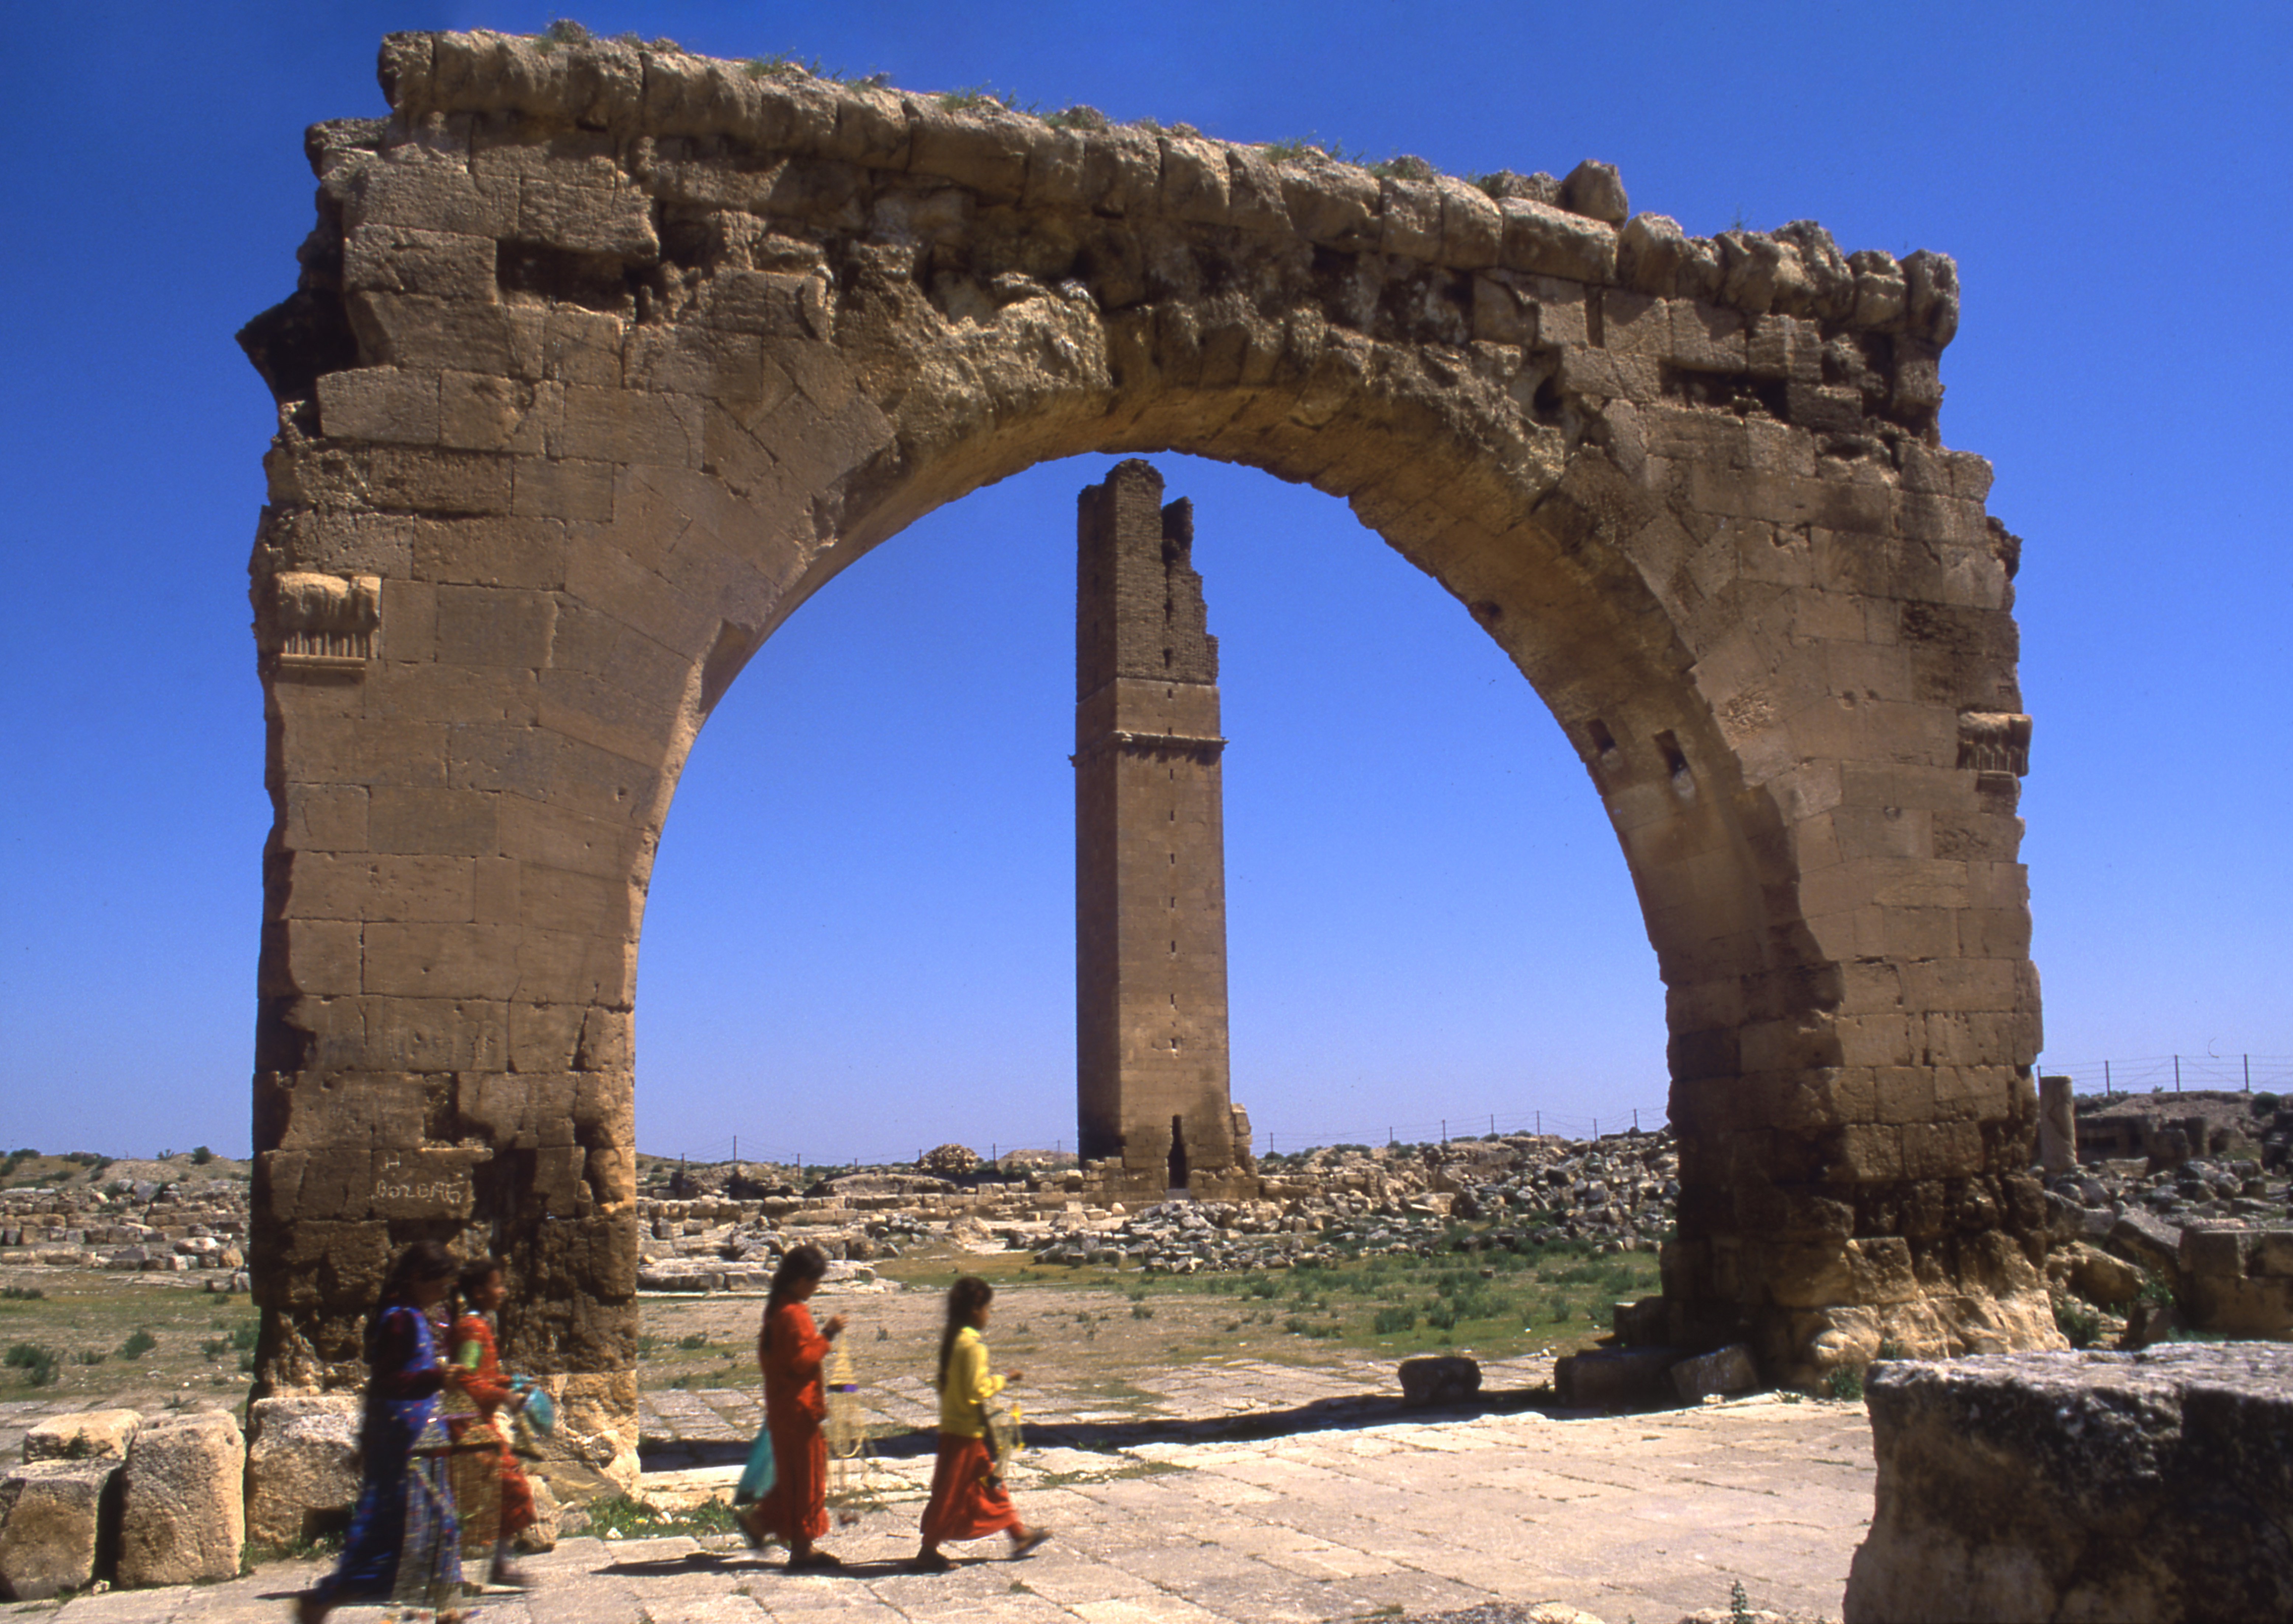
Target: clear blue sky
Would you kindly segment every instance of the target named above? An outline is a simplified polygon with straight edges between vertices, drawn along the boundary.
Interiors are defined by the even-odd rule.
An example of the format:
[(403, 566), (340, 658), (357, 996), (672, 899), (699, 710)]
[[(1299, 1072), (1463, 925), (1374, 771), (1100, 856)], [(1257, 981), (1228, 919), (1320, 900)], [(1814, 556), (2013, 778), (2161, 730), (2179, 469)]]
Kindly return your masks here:
[[(1848, 248), (1939, 249), (1959, 260), (1965, 319), (1945, 360), (1944, 439), (1996, 462), (1991, 511), (2026, 539), (2018, 605), (2036, 742), (2023, 802), (2052, 1068), (2213, 1049), (2293, 1071), (2289, 523), (2286, 520), (2293, 10), (2281, 4), (601, 4), (580, 20), (735, 58), (784, 51), (920, 91), (977, 85), (1260, 141), (1315, 133), (1373, 156), (1413, 151), (1456, 174), (1619, 164), (1635, 207), (1672, 214), (1693, 234), (1817, 218)], [(382, 110), (372, 61), (387, 28), (545, 26), (560, 7), (250, 0), (192, 7), (88, 1), (12, 14), (0, 100), (8, 230), (0, 693), (8, 788), (0, 801), (0, 1146), (245, 1151), (263, 836), (263, 726), (244, 580), (272, 408), (231, 334), (290, 290), (312, 211), (302, 126)], [(795, 617), (744, 675), (701, 739), (671, 814), (652, 888), (639, 975), (639, 1143), (650, 1151), (881, 1159), (936, 1143), (1073, 1143), (1071, 813), (1073, 497), (1108, 460), (1041, 467), (933, 514), (847, 571)], [(1171, 491), (1192, 497), (1225, 681), (1235, 1094), (1278, 1145), (1502, 1124), (1655, 1120), (1665, 1100), (1661, 990), (1623, 864), (1589, 784), (1537, 699), (1457, 606), (1328, 498), (1242, 470), (1169, 457)]]

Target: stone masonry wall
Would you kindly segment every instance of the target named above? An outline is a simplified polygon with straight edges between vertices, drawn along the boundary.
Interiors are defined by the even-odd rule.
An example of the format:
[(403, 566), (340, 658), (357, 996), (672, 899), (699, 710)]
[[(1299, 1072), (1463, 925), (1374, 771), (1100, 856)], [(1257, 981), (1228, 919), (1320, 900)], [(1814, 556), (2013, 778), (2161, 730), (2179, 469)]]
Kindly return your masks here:
[(633, 1438), (632, 1022), (636, 945), (652, 858), (684, 756), (714, 703), (772, 629), (848, 561), (966, 490), (1052, 456), (1179, 449), (1249, 464), (1333, 494), (1437, 580), (1535, 685), (1583, 759), (1619, 834), (1665, 982), (1682, 1193), (1666, 1289), (1690, 1340), (1749, 1334), (1779, 1375), (1811, 1367), (1825, 1339), (1905, 1321), (1947, 1347), (2050, 1340), (2038, 1270), (2043, 1205), (2028, 1168), (2039, 1019), (2014, 800), (2030, 737), (2015, 677), (2014, 539), (1982, 512), (1989, 465), (1941, 444), (1939, 358), (1959, 319), (1956, 268), (1940, 255), (1844, 254), (1812, 222), (1702, 239), (1629, 206), (1614, 172), (1583, 165), (1565, 181), (1392, 176), (1167, 132), (1033, 117), (642, 47), (468, 34), (390, 36), (380, 65), (391, 115), (311, 131), (319, 210), (296, 292), (241, 335), (280, 404), (251, 570), (272, 793), (256, 1054), (255, 1278), (267, 1316), (260, 1372), (270, 1387), (346, 1382), (383, 1258), (425, 1233), (505, 1251), (518, 1279), (505, 1339), (523, 1362), (564, 1377), (570, 1423), (612, 1462)]
[(1192, 513), (1183, 500), (1162, 506), (1162, 477), (1144, 461), (1126, 461), (1079, 498), (1079, 551), (1076, 785), (1078, 1102), (1082, 1159), (1106, 1164), (1100, 1176), (1107, 1200), (1156, 1200), (1180, 1178), (1190, 1190), (1245, 1194), (1247, 1144), (1236, 1145), (1229, 1093), (1220, 727), (1215, 638), (1209, 634), (1201, 578), (1191, 565)]

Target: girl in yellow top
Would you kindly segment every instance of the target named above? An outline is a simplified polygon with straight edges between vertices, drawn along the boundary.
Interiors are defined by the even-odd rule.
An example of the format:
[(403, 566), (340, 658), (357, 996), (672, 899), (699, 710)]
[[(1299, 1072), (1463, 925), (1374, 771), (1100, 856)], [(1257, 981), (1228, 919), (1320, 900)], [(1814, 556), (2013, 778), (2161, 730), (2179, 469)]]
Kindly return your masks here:
[(993, 1289), (983, 1279), (960, 1277), (950, 1291), (940, 1352), (937, 1383), (941, 1398), (937, 1456), (930, 1497), (921, 1522), (921, 1547), (913, 1565), (922, 1571), (944, 1571), (953, 1564), (938, 1548), (943, 1540), (974, 1540), (1001, 1531), (1009, 1536), (1014, 1557), (1027, 1555), (1050, 1537), (1048, 1530), (1027, 1528), (1015, 1511), (988, 1446), (986, 1402), (1008, 1384), (1021, 1380), (1017, 1369), (1000, 1378), (990, 1373), (986, 1346), (980, 1337), (990, 1317)]

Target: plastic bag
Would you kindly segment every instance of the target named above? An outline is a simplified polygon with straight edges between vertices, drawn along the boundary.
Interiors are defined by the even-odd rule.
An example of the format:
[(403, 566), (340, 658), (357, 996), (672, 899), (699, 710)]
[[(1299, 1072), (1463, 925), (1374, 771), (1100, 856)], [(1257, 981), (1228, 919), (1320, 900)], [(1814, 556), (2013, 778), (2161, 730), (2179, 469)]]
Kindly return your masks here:
[(776, 1467), (768, 1429), (761, 1424), (745, 1467), (736, 1487), (733, 1503), (741, 1506), (758, 1500), (772, 1490), (776, 1480)]

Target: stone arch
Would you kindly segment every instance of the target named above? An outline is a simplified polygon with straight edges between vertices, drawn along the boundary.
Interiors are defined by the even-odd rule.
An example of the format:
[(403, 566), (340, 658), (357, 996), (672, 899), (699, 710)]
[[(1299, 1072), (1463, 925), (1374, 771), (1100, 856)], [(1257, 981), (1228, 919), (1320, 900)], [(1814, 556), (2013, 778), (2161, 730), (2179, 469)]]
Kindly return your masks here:
[(522, 1278), (510, 1337), (529, 1363), (562, 1373), (574, 1426), (601, 1465), (628, 1466), (634, 1402), (633, 998), (636, 944), (652, 857), (679, 769), (706, 715), (774, 628), (849, 561), (965, 491), (1056, 456), (1179, 450), (1248, 465), (1333, 494), (1451, 593), (1532, 682), (1579, 752), (1619, 834), (1667, 989), (1673, 1120), (1683, 1138), (1681, 1233), (1665, 1256), (1673, 1336), (1695, 1343), (1747, 1334), (1779, 1377), (1871, 1353), (1883, 1332), (1934, 1349), (2046, 1340), (2041, 1195), (2029, 1174), (2038, 1009), (2013, 804), (2029, 740), (2014, 676), (2013, 538), (1982, 513), (1988, 465), (1940, 446), (1936, 360), (1957, 320), (1950, 262), (1839, 252), (1819, 226), (1689, 240), (1661, 215), (1628, 216), (1612, 172), (1477, 188), (1131, 128), (1080, 127), (634, 46), (467, 35), (390, 36), (381, 55), (391, 117), (313, 127), (320, 207), (298, 292), (241, 335), (281, 404), (253, 573), (276, 820), (267, 850), (255, 1091), (262, 1382), (320, 1386), (355, 1375), (355, 1323), (389, 1247), (432, 1232), (506, 1250)]

